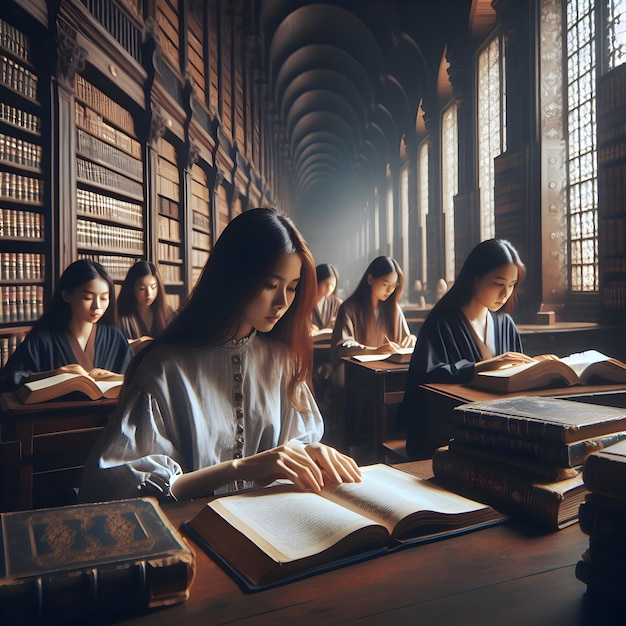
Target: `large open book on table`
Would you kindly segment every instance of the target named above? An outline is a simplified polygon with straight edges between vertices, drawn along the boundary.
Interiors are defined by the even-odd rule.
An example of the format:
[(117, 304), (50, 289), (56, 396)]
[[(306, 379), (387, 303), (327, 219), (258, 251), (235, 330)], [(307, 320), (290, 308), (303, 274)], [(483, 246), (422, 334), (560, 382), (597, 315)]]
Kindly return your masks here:
[(367, 362), (386, 361), (403, 364), (410, 364), (414, 349), (412, 348), (400, 348), (397, 352), (393, 353), (369, 354), (353, 355), (353, 359), (357, 361), (367, 363)]
[(567, 385), (599, 383), (626, 383), (626, 364), (614, 358), (607, 356), (596, 350), (589, 350), (560, 358), (553, 355), (541, 355), (534, 358), (533, 362), (512, 366), (506, 366), (495, 370), (480, 372), (474, 377), (471, 386), (498, 392), (514, 392), (556, 385)]
[(123, 384), (124, 376), (120, 374), (110, 375), (105, 379), (98, 379), (80, 374), (65, 372), (33, 380), (29, 380), (16, 390), (16, 394), (24, 404), (30, 404), (43, 402), (61, 397), (71, 393), (77, 392), (93, 400), (104, 398), (118, 398)]
[(189, 534), (223, 566), (245, 590), (253, 591), (283, 583), (373, 556), (380, 555), (403, 546), (470, 530), (502, 520), (503, 516), (490, 507), (450, 492), (434, 483), (390, 467), (381, 464), (363, 467), (363, 482), (327, 487), (320, 493), (298, 491), (291, 483), (219, 497), (208, 502), (198, 514), (183, 525)]

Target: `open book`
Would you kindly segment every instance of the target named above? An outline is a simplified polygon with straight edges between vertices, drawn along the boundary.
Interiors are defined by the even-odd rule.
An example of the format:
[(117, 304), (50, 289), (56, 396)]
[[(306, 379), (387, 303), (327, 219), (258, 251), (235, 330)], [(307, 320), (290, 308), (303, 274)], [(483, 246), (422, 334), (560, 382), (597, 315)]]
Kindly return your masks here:
[(121, 390), (124, 378), (121, 374), (109, 376), (105, 379), (97, 380), (89, 376), (65, 372), (26, 382), (16, 390), (16, 394), (24, 404), (33, 404), (58, 398), (70, 393), (78, 392), (93, 400), (104, 398), (117, 398)]
[(409, 364), (411, 360), (414, 349), (413, 347), (409, 348), (401, 348), (395, 353), (369, 354), (353, 355), (353, 359), (364, 363), (376, 361), (386, 361), (404, 364)]
[(514, 392), (544, 387), (554, 385), (562, 385), (589, 384), (592, 377), (594, 382), (617, 383), (626, 383), (626, 364), (614, 358), (609, 357), (596, 350), (590, 350), (561, 358), (551, 355), (542, 355), (535, 357), (533, 362), (512, 366), (506, 366), (502, 368), (478, 373), (470, 385), (497, 392)]
[(316, 343), (326, 342), (330, 341), (332, 336), (333, 330), (332, 328), (320, 328), (322, 329), (315, 330), (311, 332), (313, 342)]
[(502, 520), (503, 516), (490, 507), (455, 494), (433, 483), (391, 467), (379, 464), (362, 468), (363, 478), (361, 483), (327, 486), (320, 494), (300, 491), (290, 483), (213, 499), (192, 519), (183, 525), (194, 539), (225, 567), (246, 590), (258, 590), (390, 551), (400, 546), (469, 530)]

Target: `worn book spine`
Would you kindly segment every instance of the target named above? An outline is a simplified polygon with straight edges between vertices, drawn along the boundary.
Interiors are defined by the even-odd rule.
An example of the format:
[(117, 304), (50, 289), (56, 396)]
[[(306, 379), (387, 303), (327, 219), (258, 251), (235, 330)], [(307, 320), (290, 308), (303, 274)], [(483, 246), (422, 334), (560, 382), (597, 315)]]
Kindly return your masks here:
[(446, 446), (435, 450), (433, 454), (432, 464), (435, 477), (443, 486), (464, 496), (485, 503), (506, 514), (522, 516), (550, 530), (556, 530), (576, 521), (578, 515), (562, 516), (560, 509), (565, 497), (562, 492), (551, 487), (552, 483), (541, 484), (517, 469), (509, 469), (499, 464), (483, 460), (469, 455), (451, 452)]
[(585, 462), (583, 475), (585, 483), (590, 491), (618, 498), (626, 498), (626, 456), (611, 454), (610, 449), (596, 453), (589, 456)]
[(195, 555), (163, 514), (154, 499), (138, 498), (129, 500), (6, 513), (0, 514), (0, 624), (27, 624), (61, 620), (65, 623), (79, 619), (85, 623), (108, 616), (177, 603), (187, 599), (195, 571)]
[(586, 458), (591, 454), (626, 439), (626, 431), (619, 432), (600, 437), (586, 439), (569, 443), (564, 443), (536, 441), (512, 437), (504, 433), (496, 433), (464, 428), (460, 428), (455, 431), (454, 440), (487, 449), (505, 451), (531, 458), (535, 458), (549, 464), (565, 467), (574, 467), (583, 464)]
[(598, 537), (626, 544), (626, 508), (623, 503), (616, 502), (613, 504), (609, 498), (602, 500), (595, 500), (589, 497), (581, 505), (579, 511), (579, 521), (581, 531), (589, 536)]
[[(587, 589), (588, 593), (599, 598), (605, 598), (616, 602), (623, 597), (624, 591), (626, 587), (626, 570), (619, 573), (594, 565), (583, 558), (576, 563), (575, 574), (576, 578), (587, 585)], [(602, 620), (601, 615), (598, 614), (596, 624), (607, 623)], [(623, 617), (622, 612), (620, 621), (611, 623), (622, 623)]]

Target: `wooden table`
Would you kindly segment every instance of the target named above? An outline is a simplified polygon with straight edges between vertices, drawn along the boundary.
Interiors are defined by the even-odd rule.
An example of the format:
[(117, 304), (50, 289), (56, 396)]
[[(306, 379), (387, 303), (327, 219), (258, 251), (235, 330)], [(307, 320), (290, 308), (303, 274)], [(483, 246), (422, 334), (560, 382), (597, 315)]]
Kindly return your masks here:
[[(85, 461), (100, 432), (115, 409), (117, 400), (77, 400), (55, 401), (25, 405), (12, 393), (0, 394), (0, 455), (8, 454), (19, 462), (13, 469), (0, 462), (3, 471), (19, 484), (19, 494), (17, 502), (2, 502), (5, 510), (26, 509), (70, 503), (63, 501), (55, 501), (56, 493), (63, 500), (63, 493), (70, 495), (69, 490), (79, 486)], [(19, 452), (15, 455), (16, 442)]]
[(501, 398), (523, 395), (561, 398), (597, 404), (626, 408), (626, 385), (577, 385), (565, 387), (552, 387), (512, 393), (493, 393), (464, 385), (454, 384), (429, 384), (421, 386), (427, 395), (427, 404), (429, 439), (429, 448), (433, 449), (446, 444), (453, 434), (453, 410), (456, 406), (469, 402), (490, 400)]
[[(117, 622), (130, 626), (172, 624), (287, 624), (329, 624), (348, 623), (371, 625), (403, 624), (448, 625), (567, 626), (585, 623), (582, 598), (586, 588), (574, 575), (575, 564), (589, 541), (576, 524), (556, 533), (542, 534), (528, 526), (515, 521), (463, 535), (426, 544), (257, 593), (245, 594), (229, 576), (192, 542), (197, 555), (197, 573), (188, 602)], [(204, 503), (194, 502), (163, 507), (176, 525), (193, 515)], [(409, 464), (405, 467), (424, 477), (430, 476), (430, 461)], [(594, 614), (589, 624), (607, 623)]]
[(383, 443), (395, 429), (394, 416), (387, 411), (396, 407), (403, 400), (409, 364), (398, 364), (387, 361), (360, 362), (350, 357), (345, 357), (345, 411), (347, 446), (352, 447), (368, 442), (372, 449), (375, 460), (380, 458)]

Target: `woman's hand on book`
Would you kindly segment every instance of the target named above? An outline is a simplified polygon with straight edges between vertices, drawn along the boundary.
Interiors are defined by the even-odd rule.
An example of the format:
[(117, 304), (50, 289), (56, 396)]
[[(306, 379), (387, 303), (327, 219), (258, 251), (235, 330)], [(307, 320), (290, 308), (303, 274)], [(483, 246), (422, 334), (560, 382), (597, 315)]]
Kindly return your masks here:
[(536, 361), (532, 357), (518, 352), (508, 352), (483, 361), (477, 362), (475, 366), (475, 373), (497, 369), (501, 369), (507, 367), (512, 367), (526, 363), (530, 363)]
[(55, 372), (56, 374), (67, 373), (85, 376), (90, 376), (89, 372), (80, 365), (76, 363), (77, 364), (69, 364), (59, 367)]
[(238, 477), (245, 480), (255, 481), (262, 485), (266, 485), (278, 479), (290, 479), (299, 489), (319, 492), (323, 487), (326, 479), (336, 483), (360, 481), (360, 471), (354, 460), (332, 448), (323, 444), (310, 444), (305, 447), (291, 442), (272, 449), (235, 461)]
[(99, 368), (95, 368), (90, 371), (88, 375), (92, 377), (95, 380), (108, 381), (123, 380), (123, 375), (118, 373), (103, 369)]

